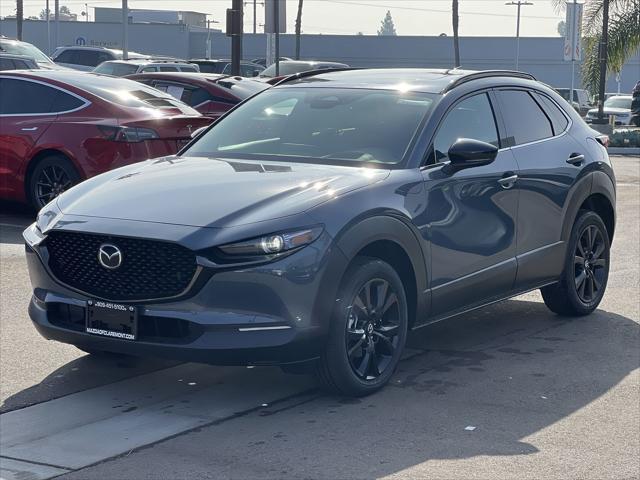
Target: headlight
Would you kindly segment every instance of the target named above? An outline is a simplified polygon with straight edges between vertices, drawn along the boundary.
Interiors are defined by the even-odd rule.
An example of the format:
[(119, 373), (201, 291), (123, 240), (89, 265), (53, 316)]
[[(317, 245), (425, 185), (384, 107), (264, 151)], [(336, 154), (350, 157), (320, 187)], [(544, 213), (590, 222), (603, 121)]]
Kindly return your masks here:
[(271, 234), (265, 236), (218, 247), (220, 251), (227, 255), (237, 257), (267, 256), (276, 255), (301, 248), (311, 243), (317, 239), (322, 231), (322, 227), (313, 227), (294, 231)]

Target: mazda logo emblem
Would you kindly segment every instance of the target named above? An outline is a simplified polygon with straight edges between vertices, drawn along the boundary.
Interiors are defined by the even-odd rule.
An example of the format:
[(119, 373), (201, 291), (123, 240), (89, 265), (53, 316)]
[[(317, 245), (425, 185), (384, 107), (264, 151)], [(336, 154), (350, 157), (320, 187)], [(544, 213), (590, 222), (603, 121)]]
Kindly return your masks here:
[(112, 244), (103, 244), (99, 247), (98, 254), (98, 260), (100, 264), (105, 268), (111, 270), (117, 269), (121, 266), (123, 258), (121, 250), (116, 246)]

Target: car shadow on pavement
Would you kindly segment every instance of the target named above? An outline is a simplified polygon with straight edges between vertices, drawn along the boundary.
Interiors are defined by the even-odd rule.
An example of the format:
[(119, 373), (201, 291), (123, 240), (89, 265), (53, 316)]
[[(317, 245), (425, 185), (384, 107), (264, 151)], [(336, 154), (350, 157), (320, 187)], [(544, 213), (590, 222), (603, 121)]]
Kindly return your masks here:
[[(117, 474), (132, 478), (184, 478), (185, 472), (192, 478), (371, 478), (399, 473), (411, 479), (411, 468), (434, 459), (463, 459), (479, 456), (521, 456), (537, 453), (549, 445), (542, 432), (596, 401), (640, 366), (637, 347), (640, 336), (640, 327), (634, 320), (602, 310), (583, 318), (563, 318), (550, 313), (541, 302), (518, 299), (504, 302), (414, 332), (410, 339), (408, 352), (388, 386), (377, 394), (361, 399), (341, 398), (316, 392), (304, 399), (266, 408), (182, 434), (69, 476), (73, 478), (105, 478)], [(558, 448), (578, 449), (592, 427), (588, 421), (578, 424), (584, 431), (564, 433), (554, 430), (550, 450)], [(456, 476), (445, 470), (441, 475)]]

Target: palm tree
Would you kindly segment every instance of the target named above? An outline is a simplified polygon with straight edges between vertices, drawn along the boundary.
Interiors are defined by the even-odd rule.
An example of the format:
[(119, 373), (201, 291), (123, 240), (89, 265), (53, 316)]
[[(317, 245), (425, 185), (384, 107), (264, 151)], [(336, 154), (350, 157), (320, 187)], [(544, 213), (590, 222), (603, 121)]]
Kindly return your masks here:
[(22, 40), (23, 29), (24, 9), (23, 0), (16, 0), (16, 17), (17, 39)]
[[(603, 10), (605, 1), (609, 1), (609, 15), (608, 40), (606, 49), (607, 65), (607, 74), (621, 71), (623, 65), (640, 47), (640, 0), (586, 0), (583, 23), (583, 35), (584, 39), (582, 75), (584, 85), (593, 93), (597, 93), (600, 80), (600, 43), (602, 38)], [(564, 0), (554, 0), (556, 7), (560, 8), (564, 6)]]
[(303, 0), (299, 0), (296, 20), (295, 27), (296, 44), (295, 53), (295, 59), (298, 60), (300, 59), (300, 43), (301, 27), (301, 23), (303, 4)]
[(460, 60), (459, 37), (458, 29), (459, 27), (459, 11), (458, 9), (459, 5), (458, 0), (452, 0), (452, 18), (453, 32), (455, 65), (456, 68), (460, 66)]

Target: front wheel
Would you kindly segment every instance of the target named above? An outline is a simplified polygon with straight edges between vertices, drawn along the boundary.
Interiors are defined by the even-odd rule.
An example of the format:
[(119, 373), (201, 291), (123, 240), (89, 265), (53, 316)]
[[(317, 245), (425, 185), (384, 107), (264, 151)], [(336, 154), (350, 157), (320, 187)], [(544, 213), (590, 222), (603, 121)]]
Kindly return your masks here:
[(599, 215), (591, 211), (581, 211), (574, 224), (568, 245), (564, 269), (559, 282), (541, 289), (544, 301), (548, 308), (561, 315), (572, 316), (580, 316), (589, 314), (594, 311), (602, 300), (608, 281), (610, 257), (610, 242), (607, 230)]
[(329, 337), (325, 350), (318, 363), (317, 371), (320, 382), (326, 387), (336, 393), (350, 396), (362, 396), (370, 394), (382, 388), (390, 379), (400, 359), (406, 340), (408, 324), (408, 313), (406, 296), (402, 282), (395, 270), (387, 263), (376, 259), (363, 257), (356, 259), (347, 271), (343, 280), (338, 304), (331, 323)]

